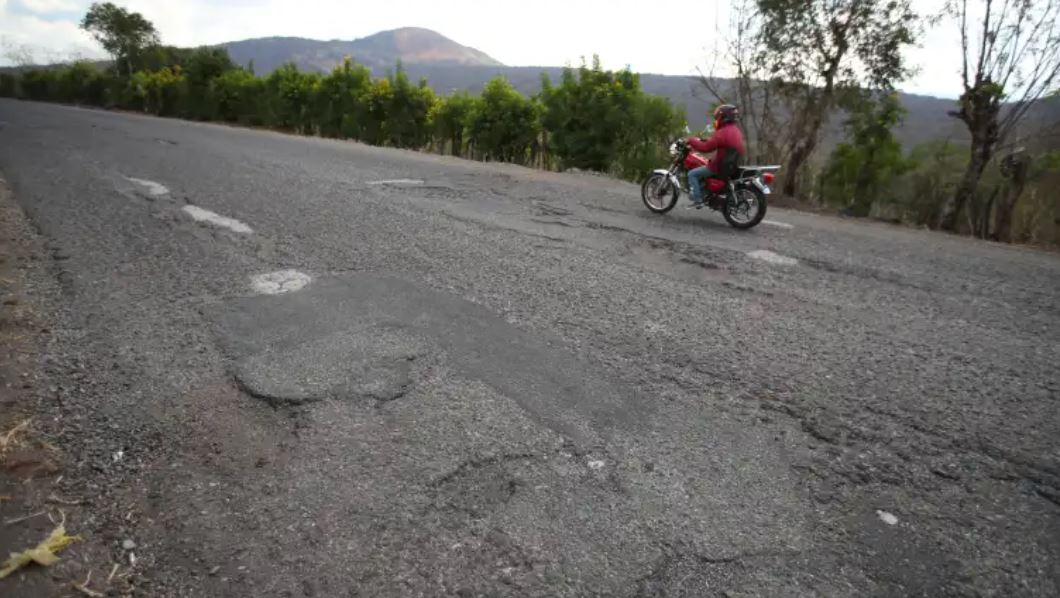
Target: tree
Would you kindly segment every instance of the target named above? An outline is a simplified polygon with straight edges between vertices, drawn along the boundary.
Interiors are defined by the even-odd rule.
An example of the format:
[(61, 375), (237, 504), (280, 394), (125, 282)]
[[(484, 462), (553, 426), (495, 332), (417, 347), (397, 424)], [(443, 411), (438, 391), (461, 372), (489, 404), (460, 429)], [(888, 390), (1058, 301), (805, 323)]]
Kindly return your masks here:
[[(785, 161), (784, 150), (788, 144), (784, 141), (792, 129), (782, 123), (783, 116), (777, 109), (775, 99), (778, 94), (779, 82), (771, 71), (771, 62), (761, 48), (763, 18), (757, 7), (757, 0), (737, 0), (732, 9), (727, 33), (718, 34), (723, 51), (715, 55), (707, 73), (700, 71), (699, 83), (718, 104), (735, 104), (741, 111), (741, 122), (747, 136), (748, 146), (748, 160), (753, 163), (781, 163)], [(719, 59), (729, 66), (723, 70), (728, 82), (716, 72)]]
[(504, 77), (496, 77), (487, 83), (468, 120), (468, 136), (473, 148), (473, 155), (483, 159), (519, 163), (525, 163), (540, 130), (537, 106), (514, 89)]
[(51, 99), (66, 102), (99, 105), (104, 104), (105, 88), (105, 82), (94, 63), (86, 61), (78, 61), (57, 70), (59, 78), (59, 96)]
[(952, 199), (945, 204), (937, 225), (944, 230), (956, 230), (962, 209), (975, 199), (979, 182), (988, 163), (1017, 129), (1030, 108), (1049, 92), (1060, 78), (1060, 0), (982, 0), (979, 14), (969, 14), (968, 0), (949, 0), (944, 13), (957, 23), (961, 35), (963, 92), (959, 99), (959, 109), (950, 113), (965, 124), (971, 136), (969, 160), (963, 177)]
[(161, 116), (175, 116), (184, 100), (186, 89), (184, 77), (180, 72), (178, 67), (171, 69), (167, 67), (156, 71), (138, 71), (129, 78), (128, 83), (133, 100), (139, 108), (146, 112)]
[(289, 63), (274, 71), (265, 79), (264, 85), (266, 96), (266, 123), (279, 128), (304, 133), (310, 133), (313, 123), (312, 106), (321, 78), (318, 74), (301, 73), (293, 63)]
[(902, 55), (903, 48), (912, 44), (919, 21), (908, 0), (758, 0), (758, 9), (762, 15), (759, 64), (769, 65), (769, 79), (780, 79), (776, 89), (787, 101), (791, 115), (791, 135), (786, 141), (783, 192), (789, 195), (797, 195), (805, 167), (817, 146), (820, 131), (846, 91), (862, 88), (889, 90), (909, 73)]
[(477, 99), (464, 91), (459, 91), (437, 102), (430, 115), (430, 121), (435, 139), (441, 143), (440, 151), (444, 152), (444, 144), (449, 143), (450, 153), (454, 156), (462, 156), (464, 148), (464, 133), (467, 128), (469, 118), (474, 109)]
[(11, 98), (18, 97), (19, 93), (19, 80), (17, 76), (11, 73), (5, 73), (0, 73), (0, 97), (7, 97)]
[(225, 72), (210, 83), (209, 93), (211, 97), (210, 102), (215, 111), (214, 116), (226, 122), (235, 122), (243, 124), (258, 125), (263, 123), (260, 99), (262, 95), (263, 83), (261, 79), (255, 77), (250, 73), (241, 69), (234, 69)]
[(639, 93), (634, 98), (626, 125), (620, 132), (620, 142), (612, 168), (620, 177), (630, 180), (642, 180), (646, 172), (668, 162), (667, 150), (670, 142), (682, 129), (686, 122), (684, 110), (673, 106), (667, 98)]
[(134, 62), (144, 49), (159, 44), (159, 38), (155, 27), (139, 13), (128, 11), (109, 2), (92, 4), (79, 26), (91, 34), (115, 60), (119, 74), (130, 75), (135, 71)]
[(582, 63), (576, 75), (572, 69), (564, 69), (560, 86), (553, 88), (547, 78), (543, 78), (540, 98), (544, 107), (543, 124), (551, 135), (551, 147), (564, 166), (606, 172), (615, 160), (621, 139), (620, 133), (628, 124), (636, 96), (640, 93), (639, 78), (627, 69), (619, 72), (605, 71), (601, 68), (599, 58), (594, 56), (591, 68)]
[(187, 55), (182, 69), (187, 87), (185, 113), (187, 117), (204, 120), (216, 119), (218, 115), (218, 107), (213, 96), (210, 92), (213, 82), (227, 72), (239, 69), (232, 61), (226, 49), (202, 47), (194, 49)]
[(834, 149), (821, 177), (822, 198), (827, 201), (844, 205), (853, 216), (867, 216), (889, 180), (905, 172), (910, 166), (903, 156), (901, 147), (891, 131), (901, 120), (905, 113), (897, 94), (888, 93), (877, 96), (858, 96), (848, 106), (850, 113), (846, 125), (851, 138), (849, 142), (840, 144)]
[(395, 147), (414, 148), (423, 147), (429, 138), (428, 116), (436, 100), (433, 90), (428, 86), (426, 79), (421, 80), (417, 86), (412, 85), (400, 62), (395, 74), (389, 77), (391, 90), (390, 103), (387, 109), (386, 128), (388, 144)]
[(318, 92), (316, 117), (321, 134), (328, 137), (336, 137), (361, 139), (364, 116), (366, 109), (364, 105), (371, 86), (371, 73), (365, 66), (356, 64), (347, 56), (343, 63), (335, 68), (330, 75), (322, 79)]

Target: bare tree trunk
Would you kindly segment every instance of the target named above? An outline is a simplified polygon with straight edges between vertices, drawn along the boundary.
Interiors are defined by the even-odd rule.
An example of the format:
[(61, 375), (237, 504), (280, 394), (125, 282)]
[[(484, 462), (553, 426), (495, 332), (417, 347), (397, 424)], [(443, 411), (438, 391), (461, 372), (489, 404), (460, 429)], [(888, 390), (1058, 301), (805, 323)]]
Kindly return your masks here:
[(816, 136), (804, 139), (802, 142), (795, 145), (790, 153), (786, 164), (783, 171), (784, 177), (783, 193), (788, 196), (792, 197), (796, 196), (801, 186), (801, 182), (800, 178), (804, 167), (812, 153), (816, 145)]
[(1015, 209), (1024, 191), (1024, 182), (1017, 182), (1015, 189), (1006, 194), (1005, 200), (999, 206), (997, 220), (995, 231), (995, 238), (1000, 241), (1008, 243), (1012, 242), (1012, 225)]
[(952, 200), (945, 204), (939, 219), (938, 228), (952, 232), (956, 230), (960, 213), (965, 206), (974, 202), (976, 191), (984, 170), (992, 155), (992, 147), (981, 139), (973, 137), (970, 159), (960, 184)]
[(1027, 185), (1032, 159), (1021, 149), (1006, 156), (1001, 162), (1001, 171), (1003, 176), (1011, 181), (1011, 185), (1006, 191), (1004, 198), (998, 208), (997, 226), (995, 232), (995, 238), (1004, 242), (1012, 242), (1012, 223), (1015, 209)]
[[(990, 236), (991, 224), (993, 208), (1001, 189), (1001, 186), (996, 186), (985, 207), (980, 218), (977, 228), (977, 237), (985, 239)], [(1004, 204), (1004, 197), (1001, 204)]]

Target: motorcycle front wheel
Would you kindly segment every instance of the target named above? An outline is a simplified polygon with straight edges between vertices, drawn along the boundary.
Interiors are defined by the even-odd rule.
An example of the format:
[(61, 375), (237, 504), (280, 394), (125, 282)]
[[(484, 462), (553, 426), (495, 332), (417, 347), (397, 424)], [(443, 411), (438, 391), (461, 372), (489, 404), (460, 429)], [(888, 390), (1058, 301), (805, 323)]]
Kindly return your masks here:
[(752, 187), (740, 187), (735, 190), (735, 194), (729, 197), (723, 212), (724, 218), (732, 227), (743, 230), (752, 228), (760, 223), (765, 216), (767, 207), (766, 195), (756, 188)]
[(671, 210), (676, 204), (679, 195), (679, 191), (666, 174), (653, 173), (643, 182), (641, 191), (643, 204), (654, 213), (663, 214)]

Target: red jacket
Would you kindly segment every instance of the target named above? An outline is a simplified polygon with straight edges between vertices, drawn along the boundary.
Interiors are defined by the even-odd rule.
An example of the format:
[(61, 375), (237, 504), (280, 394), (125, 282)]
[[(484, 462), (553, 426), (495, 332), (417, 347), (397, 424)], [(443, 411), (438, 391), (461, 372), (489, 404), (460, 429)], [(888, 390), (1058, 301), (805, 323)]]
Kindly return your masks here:
[(715, 132), (710, 139), (705, 141), (696, 137), (689, 137), (688, 142), (693, 149), (701, 153), (707, 153), (716, 150), (715, 156), (708, 162), (708, 168), (715, 174), (723, 174), (721, 170), (729, 151), (734, 151), (741, 157), (745, 156), (746, 151), (743, 133), (734, 123), (723, 123)]

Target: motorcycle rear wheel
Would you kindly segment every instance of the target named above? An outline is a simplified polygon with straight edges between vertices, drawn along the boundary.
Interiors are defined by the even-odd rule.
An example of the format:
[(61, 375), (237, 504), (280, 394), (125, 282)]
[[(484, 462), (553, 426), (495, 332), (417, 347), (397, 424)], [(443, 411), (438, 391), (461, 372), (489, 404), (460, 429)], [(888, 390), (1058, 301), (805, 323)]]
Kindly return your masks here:
[(725, 220), (734, 228), (744, 230), (752, 228), (759, 224), (765, 217), (767, 208), (766, 195), (753, 186), (740, 187), (735, 190), (735, 197), (730, 196), (722, 210)]
[(666, 175), (658, 173), (652, 173), (642, 184), (641, 194), (643, 203), (651, 211), (658, 214), (664, 214), (671, 210), (676, 205), (679, 195), (679, 190)]

